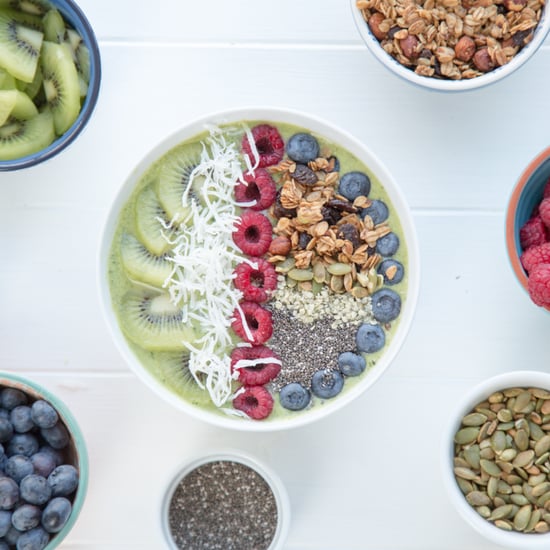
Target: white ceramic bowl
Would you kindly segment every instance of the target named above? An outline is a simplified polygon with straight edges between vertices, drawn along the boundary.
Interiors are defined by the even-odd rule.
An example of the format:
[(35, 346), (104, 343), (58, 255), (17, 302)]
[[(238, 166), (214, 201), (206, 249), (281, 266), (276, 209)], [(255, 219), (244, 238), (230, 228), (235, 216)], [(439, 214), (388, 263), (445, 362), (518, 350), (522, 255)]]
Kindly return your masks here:
[(490, 378), (471, 388), (457, 404), (443, 434), (441, 463), (442, 467), (442, 478), (449, 498), (461, 517), (478, 533), (495, 544), (519, 550), (542, 550), (550, 547), (550, 533), (525, 533), (503, 530), (482, 517), (466, 500), (455, 479), (453, 471), (454, 447), (454, 437), (460, 426), (462, 418), (472, 410), (474, 406), (488, 398), (494, 392), (514, 387), (529, 388), (538, 388), (550, 390), (550, 374), (537, 371), (514, 371)]
[[(129, 365), (142, 381), (170, 403), (200, 419), (219, 426), (252, 431), (265, 431), (297, 427), (328, 415), (354, 400), (376, 382), (392, 362), (404, 341), (412, 321), (416, 305), (419, 286), (419, 254), (415, 229), (409, 208), (401, 192), (388, 171), (371, 151), (351, 135), (316, 117), (292, 111), (267, 108), (251, 108), (234, 110), (206, 116), (192, 122), (168, 137), (145, 156), (121, 187), (108, 215), (99, 251), (99, 282), (101, 299), (106, 320), (118, 348)], [(400, 220), (408, 252), (408, 291), (401, 310), (398, 325), (377, 364), (348, 390), (319, 406), (298, 413), (289, 418), (269, 419), (254, 421), (217, 412), (211, 412), (189, 404), (166, 387), (143, 366), (132, 351), (119, 326), (112, 304), (108, 278), (108, 259), (119, 214), (122, 208), (143, 172), (157, 159), (176, 145), (203, 132), (207, 126), (238, 122), (244, 120), (262, 120), (277, 123), (288, 123), (303, 127), (342, 146), (363, 161), (381, 183), (387, 193)]]
[(444, 92), (458, 92), (478, 89), (501, 80), (514, 72), (526, 63), (542, 44), (550, 29), (550, 19), (546, 8), (543, 12), (531, 42), (521, 49), (515, 57), (508, 63), (484, 74), (474, 78), (458, 80), (448, 80), (418, 75), (400, 63), (382, 48), (377, 38), (373, 35), (356, 4), (356, 0), (350, 0), (351, 8), (354, 20), (359, 33), (370, 51), (375, 57), (380, 62), (391, 72), (408, 82), (426, 89)]
[(168, 547), (172, 550), (178, 550), (172, 535), (169, 522), (169, 509), (171, 500), (178, 485), (186, 476), (199, 467), (209, 463), (221, 461), (238, 463), (248, 467), (253, 470), (263, 478), (270, 488), (276, 503), (277, 511), (277, 526), (271, 543), (267, 550), (282, 550), (289, 531), (291, 519), (291, 512), (290, 501), (286, 489), (281, 480), (275, 472), (252, 456), (241, 451), (225, 450), (210, 453), (206, 455), (194, 458), (181, 467), (171, 479), (162, 501), (161, 510), (161, 525)]

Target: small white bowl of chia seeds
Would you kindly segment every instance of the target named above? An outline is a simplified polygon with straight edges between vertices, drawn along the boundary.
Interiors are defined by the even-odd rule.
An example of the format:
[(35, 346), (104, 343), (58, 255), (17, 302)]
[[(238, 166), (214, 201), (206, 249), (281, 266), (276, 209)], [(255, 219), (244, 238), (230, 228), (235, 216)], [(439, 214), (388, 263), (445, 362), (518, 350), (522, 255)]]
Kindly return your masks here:
[(264, 550), (282, 550), (290, 525), (290, 502), (285, 488), (278, 476), (269, 468), (254, 458), (239, 451), (221, 451), (193, 459), (180, 469), (170, 482), (163, 501), (161, 523), (168, 547), (172, 550), (182, 550), (188, 548), (239, 550), (247, 549)]
[(547, 549), (550, 545), (550, 374), (536, 371), (514, 371), (490, 378), (473, 387), (456, 406), (455, 411), (443, 435), (442, 446), (442, 475), (445, 487), (452, 503), (462, 518), (482, 536), (500, 546), (525, 550)]

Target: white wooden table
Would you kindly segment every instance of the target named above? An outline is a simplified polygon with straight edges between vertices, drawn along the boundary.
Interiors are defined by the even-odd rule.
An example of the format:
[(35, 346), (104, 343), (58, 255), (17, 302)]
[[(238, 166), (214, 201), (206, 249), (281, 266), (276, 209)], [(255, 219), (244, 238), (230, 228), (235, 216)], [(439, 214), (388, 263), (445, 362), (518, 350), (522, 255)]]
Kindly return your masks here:
[[(461, 95), (445, 95), (419, 90), (389, 74), (364, 47), (355, 29), (347, 0), (284, 0), (196, 1), (158, 0), (154, 3), (98, 0), (80, 0), (101, 44), (103, 82), (97, 111), (83, 135), (59, 157), (30, 170), (0, 174), (0, 367), (30, 377), (58, 394), (73, 411), (86, 437), (90, 459), (90, 484), (84, 510), (61, 548), (83, 550), (160, 549), (165, 547), (159, 522), (161, 496), (174, 471), (190, 457), (226, 446), (244, 450), (273, 467), (287, 486), (294, 513), (286, 547), (290, 550), (431, 550), (494, 549), (459, 518), (443, 491), (439, 465), (440, 435), (455, 402), (469, 387), (487, 377), (515, 369), (549, 369), (549, 316), (530, 303), (517, 283), (508, 264), (504, 244), (504, 212), (511, 189), (524, 166), (550, 142), (550, 41), (516, 74), (489, 88)], [(97, 253), (104, 219), (118, 188), (147, 150), (188, 121), (213, 111), (251, 105), (297, 109), (323, 117), (363, 140), (389, 168), (412, 207), (421, 247), (422, 281), (417, 314), (408, 339), (390, 370), (360, 399), (332, 417), (293, 431), (264, 434), (227, 432), (206, 425), (170, 407), (139, 381), (120, 357), (103, 321), (97, 290)]]

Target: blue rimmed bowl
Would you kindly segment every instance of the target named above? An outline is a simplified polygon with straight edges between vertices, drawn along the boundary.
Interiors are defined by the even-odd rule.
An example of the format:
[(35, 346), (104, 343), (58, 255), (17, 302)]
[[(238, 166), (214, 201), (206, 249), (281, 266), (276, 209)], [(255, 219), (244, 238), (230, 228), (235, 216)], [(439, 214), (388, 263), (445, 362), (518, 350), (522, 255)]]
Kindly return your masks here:
[(99, 46), (93, 29), (85, 14), (76, 2), (72, 0), (50, 0), (51, 5), (59, 11), (65, 20), (81, 37), (89, 52), (90, 64), (90, 77), (86, 96), (82, 104), (80, 112), (77, 118), (68, 130), (43, 149), (32, 154), (12, 160), (0, 160), (0, 171), (12, 171), (31, 167), (41, 163), (59, 154), (71, 144), (81, 133), (88, 123), (95, 109), (99, 95), (101, 79), (101, 62)]

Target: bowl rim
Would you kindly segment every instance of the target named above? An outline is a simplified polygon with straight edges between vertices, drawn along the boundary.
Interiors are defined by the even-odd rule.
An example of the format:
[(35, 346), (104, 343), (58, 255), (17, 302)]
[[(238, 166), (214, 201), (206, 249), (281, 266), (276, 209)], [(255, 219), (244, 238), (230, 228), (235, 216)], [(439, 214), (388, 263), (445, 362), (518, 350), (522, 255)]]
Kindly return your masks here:
[(519, 242), (519, 227), (516, 227), (516, 213), (518, 204), (524, 190), (528, 184), (531, 178), (541, 165), (550, 158), (550, 146), (543, 150), (534, 158), (529, 163), (520, 175), (511, 193), (506, 210), (505, 221), (505, 239), (508, 258), (513, 271), (522, 288), (527, 292), (528, 279), (520, 260), (518, 252)]
[(287, 490), (281, 479), (274, 470), (252, 455), (244, 451), (226, 448), (218, 450), (212, 450), (206, 453), (197, 453), (174, 470), (171, 475), (162, 496), (160, 521), (165, 541), (171, 550), (179, 550), (172, 539), (169, 523), (169, 508), (171, 499), (176, 488), (180, 481), (198, 467), (213, 462), (222, 461), (235, 462), (248, 467), (255, 471), (265, 480), (272, 492), (276, 502), (278, 515), (277, 528), (271, 543), (267, 550), (281, 550), (287, 538), (291, 521), (291, 505)]
[(356, 4), (357, 0), (350, 0), (351, 9), (356, 26), (360, 35), (370, 51), (380, 63), (390, 71), (404, 80), (419, 87), (433, 91), (446, 92), (459, 92), (475, 90), (497, 82), (514, 72), (527, 62), (543, 43), (550, 29), (550, 18), (545, 7), (534, 33), (533, 39), (512, 58), (510, 62), (482, 75), (471, 79), (451, 80), (440, 79), (419, 75), (401, 64), (383, 49), (369, 28)]
[(61, 419), (68, 429), (74, 444), (79, 473), (79, 484), (72, 503), (72, 511), (67, 522), (59, 532), (53, 535), (45, 550), (53, 550), (64, 540), (72, 529), (80, 514), (87, 494), (89, 473), (89, 460), (87, 446), (82, 431), (73, 414), (63, 401), (56, 395), (38, 383), (25, 377), (1, 369), (0, 374), (0, 386), (11, 386), (16, 385), (17, 389), (40, 395), (47, 401), (54, 406)]
[[(337, 126), (313, 115), (285, 108), (261, 107), (243, 107), (206, 114), (187, 123), (164, 138), (144, 156), (121, 185), (105, 219), (98, 252), (98, 277), (100, 300), (104, 317), (117, 348), (133, 372), (160, 396), (178, 408), (212, 425), (246, 431), (273, 431), (303, 426), (342, 408), (375, 383), (390, 365), (405, 341), (415, 313), (419, 291), (420, 257), (416, 232), (411, 212), (402, 192), (389, 172), (374, 153), (357, 139)], [(408, 264), (408, 284), (406, 298), (403, 302), (399, 325), (391, 340), (390, 345), (373, 370), (332, 402), (328, 401), (314, 410), (299, 413), (295, 418), (266, 419), (266, 421), (254, 421), (223, 414), (218, 411), (207, 411), (189, 404), (165, 387), (142, 366), (130, 349), (122, 333), (111, 305), (107, 262), (118, 215), (124, 203), (145, 169), (162, 154), (178, 143), (203, 131), (210, 125), (238, 122), (244, 120), (261, 120), (293, 124), (307, 128), (337, 143), (363, 160), (371, 172), (376, 175), (398, 213), (403, 232), (407, 236)]]
[(72, 26), (78, 30), (90, 53), (90, 79), (88, 91), (77, 118), (68, 130), (62, 135), (58, 137), (44, 149), (26, 156), (11, 160), (0, 160), (0, 171), (15, 171), (36, 166), (53, 157), (68, 147), (82, 132), (87, 125), (97, 105), (101, 84), (102, 67), (100, 51), (96, 35), (87, 17), (77, 3), (73, 0), (49, 0), (62, 14), (64, 19), (68, 20)]
[(457, 484), (453, 472), (453, 440), (462, 418), (466, 414), (478, 403), (489, 396), (492, 392), (514, 387), (539, 387), (550, 391), (550, 374), (542, 371), (528, 370), (524, 371), (513, 371), (499, 374), (483, 380), (472, 386), (453, 404), (452, 411), (443, 430), (440, 448), (440, 462), (442, 481), (447, 494), (455, 509), (465, 522), (481, 535), (494, 543), (519, 550), (540, 550), (547, 549), (550, 544), (550, 533), (532, 533), (528, 534), (512, 531), (505, 531), (495, 526), (485, 519), (481, 517), (467, 501)]

